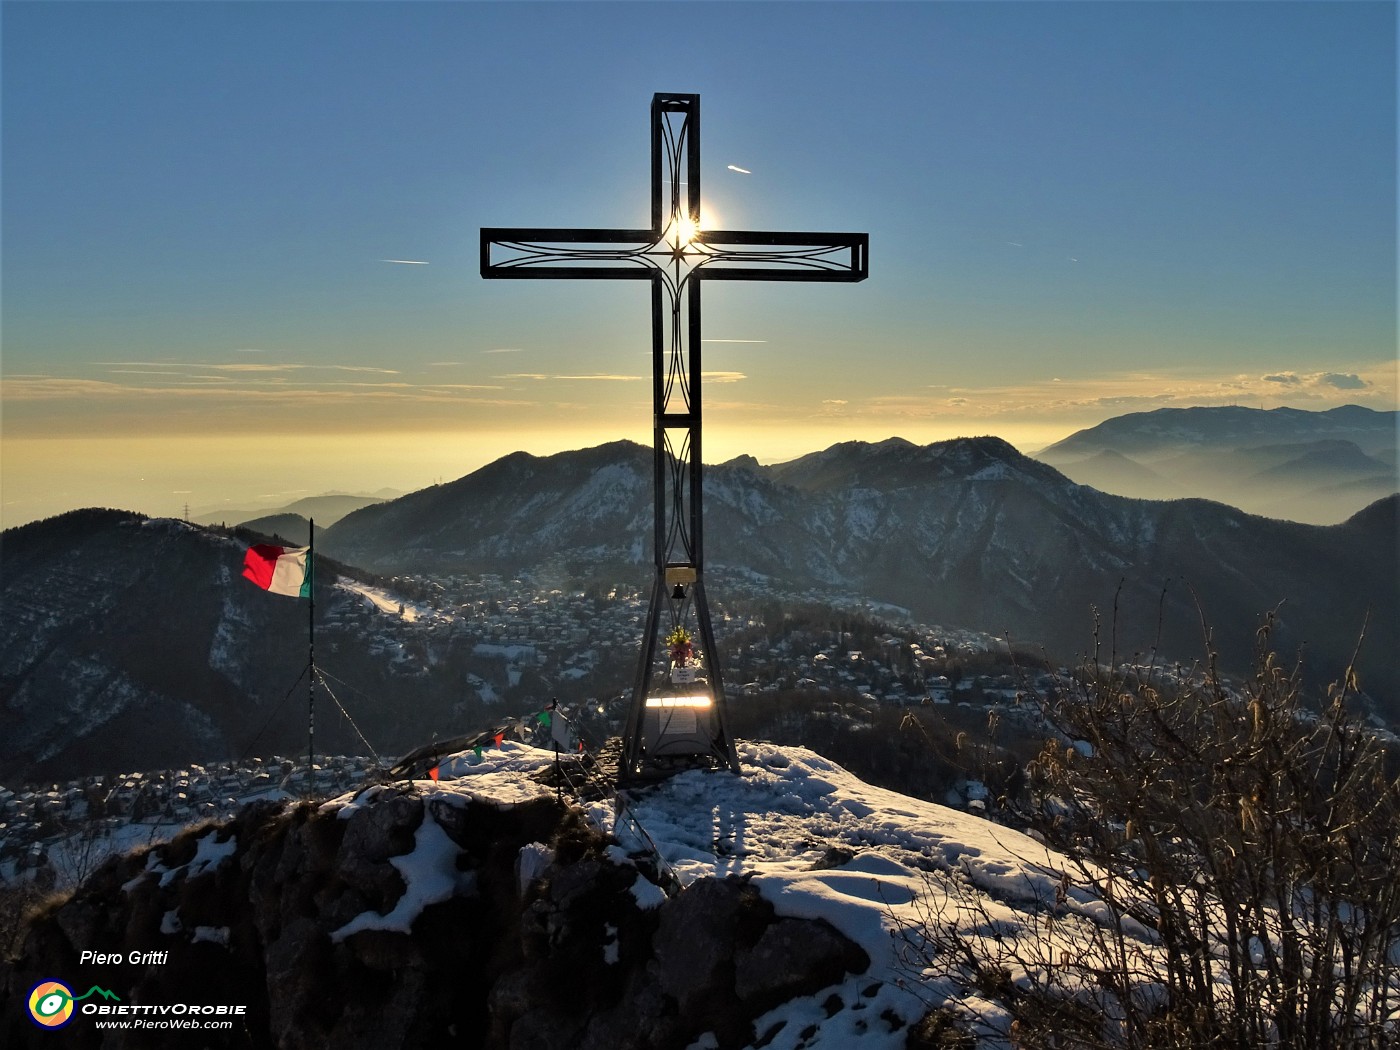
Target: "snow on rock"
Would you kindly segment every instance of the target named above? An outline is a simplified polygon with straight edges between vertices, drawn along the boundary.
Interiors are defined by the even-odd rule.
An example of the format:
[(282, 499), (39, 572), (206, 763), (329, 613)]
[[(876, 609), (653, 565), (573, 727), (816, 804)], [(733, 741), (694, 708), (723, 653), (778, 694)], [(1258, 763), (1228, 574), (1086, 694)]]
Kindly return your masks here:
[[(532, 777), (555, 762), (555, 754), (520, 742), (506, 740), (498, 747), (483, 748), (480, 759), (472, 750), (445, 757), (438, 764), (440, 782), (422, 781), (417, 784), (426, 800), (440, 799), (457, 806), (471, 799), (504, 808), (533, 800), (554, 793)], [(377, 798), (394, 794), (393, 788), (377, 785), (330, 800), (325, 806), (342, 820), (348, 820), (359, 810), (374, 804)]]
[(407, 934), (423, 909), (460, 893), (469, 892), (475, 879), (457, 870), (456, 859), (460, 850), (433, 817), (431, 811), (425, 810), (423, 821), (416, 832), (414, 850), (406, 855), (390, 858), (390, 863), (402, 876), (406, 889), (388, 914), (366, 911), (331, 933), (331, 942), (338, 943), (361, 930), (388, 930)]
[(231, 836), (224, 841), (219, 842), (215, 833), (212, 831), (199, 839), (196, 855), (189, 863), (187, 878), (193, 879), (214, 870), (226, 859), (230, 858), (236, 853), (237, 843), (235, 836)]
[[(967, 814), (868, 785), (812, 751), (763, 743), (742, 743), (739, 752), (744, 774), (686, 772), (633, 799), (630, 808), (685, 886), (708, 876), (746, 875), (780, 916), (824, 920), (862, 948), (873, 962), (870, 969), (816, 995), (792, 1000), (755, 1022), (759, 1040), (774, 1048), (839, 1048), (859, 1043), (863, 1050), (903, 1047), (907, 1031), (880, 1019), (882, 1012), (911, 1025), (927, 1008), (926, 1002), (904, 986), (917, 975), (901, 957), (899, 932), (922, 921), (922, 900), (930, 894), (946, 894), (949, 879), (965, 880), (988, 895), (1016, 900), (1037, 892), (1052, 899), (1060, 868), (1044, 846), (1025, 835)], [(991, 903), (988, 908), (1015, 930), (1026, 917), (1013, 907)], [(612, 829), (624, 844), (632, 844), (625, 826)]]
[(160, 882), (161, 887), (167, 886), (183, 873), (188, 881), (213, 871), (224, 861), (234, 856), (237, 848), (236, 838), (232, 836), (222, 842), (217, 841), (217, 829), (211, 828), (206, 834), (197, 840), (197, 849), (194, 857), (186, 864), (162, 871)]
[(225, 926), (218, 927), (206, 926), (199, 926), (194, 929), (191, 940), (194, 944), (203, 942), (217, 944), (224, 947), (228, 946), (230, 935), (230, 928)]
[(554, 851), (544, 843), (530, 842), (521, 848), (517, 857), (517, 876), (520, 893), (522, 897), (533, 881), (543, 875), (555, 858)]
[[(897, 1050), (905, 1045), (907, 1030), (927, 1009), (930, 986), (907, 952), (907, 936), (929, 917), (931, 907), (956, 907), (970, 889), (1009, 937), (1038, 935), (1026, 904), (1054, 900), (1064, 863), (1035, 839), (971, 815), (868, 785), (811, 750), (745, 742), (739, 749), (743, 773), (690, 771), (628, 796), (627, 807), (684, 888), (710, 877), (744, 876), (780, 918), (823, 920), (861, 948), (871, 960), (870, 967), (812, 995), (796, 997), (759, 1018), (754, 1027), (759, 1045), (789, 1050), (859, 1046), (864, 1050)], [(420, 785), (425, 792), (453, 793), (505, 805), (535, 797), (543, 790), (530, 776), (553, 761), (552, 753), (509, 743), (501, 749), (458, 755), (441, 763), (441, 783)], [(620, 842), (607, 853), (619, 865), (651, 848), (607, 804), (593, 803), (586, 810), (591, 821)], [(666, 905), (664, 890), (639, 874), (631, 887), (632, 896), (645, 911)], [(1065, 906), (1092, 920), (1103, 904), (1075, 888)], [(962, 914), (963, 922), (981, 921), (974, 915)]]
[[(1108, 917), (1086, 884), (1063, 879), (1064, 860), (1030, 837), (962, 812), (868, 785), (810, 749), (741, 743), (741, 773), (691, 771), (612, 800), (590, 802), (582, 811), (598, 836), (537, 777), (555, 764), (554, 753), (513, 741), (442, 758), (436, 779), (374, 786), (320, 804), (247, 808), (229, 827), (199, 831), (104, 870), (108, 906), (81, 897), (51, 920), (55, 946), (67, 935), (91, 941), (99, 917), (114, 914), (163, 934), (177, 955), (209, 942), (260, 955), (268, 973), (255, 994), (268, 996), (268, 1045), (398, 1046), (411, 1018), (422, 1020), (422, 1033), (446, 1031), (452, 1015), (417, 979), (397, 976), (402, 958), (421, 958), (425, 973), (460, 964), (461, 952), (495, 960), (477, 987), (461, 990), (516, 1045), (566, 1045), (586, 1027), (590, 1045), (770, 1047), (776, 1050), (905, 1050), (910, 1030), (933, 1004), (998, 1009), (958, 987), (927, 958), (927, 925), (935, 915), (969, 936), (1059, 938), (1061, 928)], [(304, 1008), (332, 993), (352, 958), (384, 975), (385, 1001), (346, 1002), (343, 1016), (321, 1020)], [(428, 926), (474, 909), (519, 919), (520, 956), (496, 950), (499, 931), (457, 930), (449, 950)], [(547, 1008), (552, 969), (565, 959), (595, 1005)], [(1047, 901), (1068, 918), (1049, 933), (1034, 912)], [(271, 932), (255, 946), (248, 938), (254, 926)]]
[[(122, 885), (122, 890), (129, 894), (149, 875), (160, 874), (162, 876), (170, 870), (161, 862), (158, 850), (153, 850), (147, 855), (145, 869)], [(165, 884), (163, 877), (161, 884)]]

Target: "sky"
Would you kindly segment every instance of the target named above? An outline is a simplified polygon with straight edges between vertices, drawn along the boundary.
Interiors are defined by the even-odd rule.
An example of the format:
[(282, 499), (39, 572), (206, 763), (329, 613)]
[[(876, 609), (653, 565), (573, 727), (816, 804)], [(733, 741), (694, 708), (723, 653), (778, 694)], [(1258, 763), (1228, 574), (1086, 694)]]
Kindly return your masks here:
[(998, 434), (1028, 452), (1122, 412), (1197, 405), (1396, 408), (1396, 6), (1371, 2), (549, 3), (56, 3), (7, 0), (0, 8), (0, 313), (0, 523), (7, 527), (81, 506), (107, 505), (164, 515), (337, 491), (411, 490), (461, 476), (515, 449), (542, 454), (624, 438), (650, 443), (649, 298), (639, 281), (482, 281), (478, 239), (481, 226), (645, 227), (649, 220), (649, 105), (654, 92), (699, 93), (706, 222), (717, 228), (869, 232), (870, 278), (861, 284), (710, 283), (704, 292), (705, 458), (781, 461), (845, 440)]

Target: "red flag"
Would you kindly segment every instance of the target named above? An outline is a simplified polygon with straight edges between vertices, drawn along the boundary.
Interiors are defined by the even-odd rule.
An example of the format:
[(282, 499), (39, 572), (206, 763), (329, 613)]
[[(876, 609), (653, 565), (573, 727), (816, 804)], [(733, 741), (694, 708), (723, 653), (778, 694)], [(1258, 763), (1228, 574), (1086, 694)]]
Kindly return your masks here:
[(494, 742), (496, 749), (500, 748), (504, 738), (504, 733), (497, 733), (494, 737)]
[(440, 772), (440, 767), (436, 766), (429, 770), (429, 777), (435, 782), (439, 782)]

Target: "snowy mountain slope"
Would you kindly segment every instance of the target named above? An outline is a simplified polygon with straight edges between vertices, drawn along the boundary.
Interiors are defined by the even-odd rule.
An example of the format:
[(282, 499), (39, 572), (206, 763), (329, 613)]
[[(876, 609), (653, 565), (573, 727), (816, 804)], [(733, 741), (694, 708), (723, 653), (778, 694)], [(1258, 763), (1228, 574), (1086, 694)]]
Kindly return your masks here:
[[(148, 519), (132, 512), (78, 511), (5, 532), (0, 557), (0, 777), (12, 783), (91, 774), (178, 766), (191, 761), (236, 758), (255, 743), (267, 754), (301, 750), (305, 740), (305, 703), (286, 703), (307, 664), (307, 603), (262, 591), (241, 577), (243, 557), (254, 536), (235, 536), (169, 519)], [(356, 698), (359, 724), (383, 746), (411, 746), (446, 722), (430, 686), (414, 683), (415, 719), (405, 719), (388, 646), (378, 644), (373, 618), (352, 615), (368, 598), (337, 585), (325, 562), (317, 588), (318, 629), (325, 639), (317, 666), (353, 684), (370, 702)], [(339, 752), (363, 748), (357, 736), (339, 716), (320, 719), (319, 744)], [(346, 644), (328, 640), (327, 622), (350, 614), (337, 628)]]
[(618, 442), (543, 458), (515, 452), (466, 477), (358, 511), (337, 522), (326, 538), (326, 551), (347, 562), (374, 570), (438, 569), (472, 563), (485, 569), (517, 568), (522, 547), (545, 550), (580, 549), (641, 559), (641, 537), (651, 537), (651, 453), (630, 442)]
[[(180, 522), (146, 520), (136, 515), (94, 511), (65, 516), (53, 524), (40, 523), (6, 533), (0, 631), (0, 696), (9, 730), (0, 741), (0, 768), (43, 768), (47, 761), (83, 748), (85, 741), (106, 741), (89, 759), (120, 765), (122, 738), (137, 739), (149, 757), (175, 762), (208, 750), (239, 715), (239, 707), (259, 694), (253, 662), (246, 657), (224, 659), (238, 648), (253, 615), (228, 595), (229, 564), (241, 562), (241, 552), (232, 541), (218, 540)], [(161, 615), (172, 602), (181, 612), (173, 621)]]
[[(976, 438), (918, 446), (896, 438), (873, 445), (851, 441), (774, 468), (739, 460), (705, 470), (707, 565), (756, 572), (788, 585), (837, 587), (909, 609), (924, 621), (961, 624), (1045, 646), (1065, 659), (1091, 645), (1092, 610), (1116, 610), (1123, 655), (1161, 641), (1169, 656), (1188, 662), (1202, 657), (1201, 616), (1213, 626), (1228, 667), (1246, 666), (1259, 616), (1285, 602), (1278, 639), (1286, 652), (1307, 643), (1310, 672), (1322, 680), (1342, 673), (1368, 614), (1372, 644), (1362, 651), (1363, 687), (1400, 699), (1400, 671), (1384, 654), (1400, 642), (1395, 535), (1384, 510), (1329, 529), (1265, 519), (1202, 500), (1156, 502), (1115, 497), (1078, 484), (996, 438)], [(461, 480), (351, 515), (328, 531), (325, 548), (347, 561), (401, 571), (457, 571), (527, 567), (563, 559), (578, 570), (631, 571), (644, 580), (650, 557), (650, 455), (637, 445), (617, 444), (545, 458), (512, 456)]]

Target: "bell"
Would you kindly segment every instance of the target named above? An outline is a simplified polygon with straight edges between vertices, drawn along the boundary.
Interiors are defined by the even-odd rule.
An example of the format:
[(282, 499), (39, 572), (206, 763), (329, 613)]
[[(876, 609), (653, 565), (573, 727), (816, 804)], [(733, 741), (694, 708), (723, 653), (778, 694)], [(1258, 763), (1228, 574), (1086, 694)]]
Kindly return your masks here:
[(680, 601), (685, 599), (685, 590), (682, 584), (677, 583), (674, 588), (671, 596), (673, 600)]

